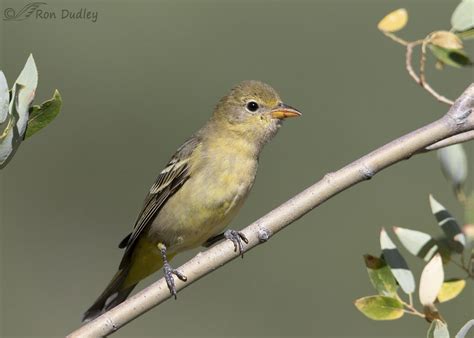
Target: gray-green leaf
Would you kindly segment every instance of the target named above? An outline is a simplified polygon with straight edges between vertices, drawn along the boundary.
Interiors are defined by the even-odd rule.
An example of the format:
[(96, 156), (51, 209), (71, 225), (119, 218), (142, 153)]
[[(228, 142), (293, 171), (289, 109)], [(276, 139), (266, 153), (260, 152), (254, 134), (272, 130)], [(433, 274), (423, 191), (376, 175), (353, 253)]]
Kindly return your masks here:
[(453, 13), (451, 19), (451, 24), (454, 30), (460, 32), (465, 31), (469, 29), (474, 27), (474, 0), (463, 0), (456, 8)]
[(462, 187), (466, 180), (468, 172), (468, 167), (466, 154), (462, 145), (460, 144), (456, 144), (440, 149), (437, 152), (438, 158), (440, 162), (442, 171), (447, 180), (452, 184), (454, 189), (457, 191)]
[(26, 133), (25, 138), (27, 138), (31, 136), (43, 128), (47, 125), (59, 114), (62, 104), (62, 99), (60, 94), (58, 90), (55, 90), (53, 97), (49, 100), (43, 102), (40, 106), (36, 105), (30, 108), (28, 126)]
[(22, 89), (21, 85), (15, 84), (12, 99), (9, 106), (9, 113), (6, 119), (2, 125), (0, 136), (0, 169), (3, 169), (9, 162), (14, 155), (18, 147), (21, 142), (21, 138), (18, 132), (17, 124), (18, 118), (18, 113), (17, 109), (18, 105), (18, 99)]
[(418, 257), (428, 262), (434, 254), (438, 251), (438, 246), (436, 242), (430, 235), (423, 232), (418, 231), (399, 227), (394, 227), (394, 231), (397, 236), (401, 242), (409, 252)]
[(1, 132), (1, 126), (3, 122), (7, 119), (8, 113), (9, 107), (8, 109), (9, 103), (9, 92), (7, 82), (3, 72), (1, 70), (0, 72), (0, 134)]
[(415, 288), (415, 282), (413, 274), (409, 268), (405, 260), (396, 247), (384, 229), (382, 228), (380, 235), (380, 243), (383, 254), (383, 256), (396, 280), (397, 280), (400, 286), (405, 293), (410, 294), (414, 292)]
[(13, 97), (15, 94), (16, 83), (22, 87), (18, 96), (18, 102), (17, 106), (18, 118), (16, 124), (20, 137), (23, 137), (27, 126), (28, 118), (28, 111), (33, 101), (38, 81), (38, 74), (35, 62), (33, 57), (31, 53), (24, 67), (17, 79), (13, 88)]
[(440, 320), (438, 319), (434, 319), (431, 324), (428, 330), (427, 334), (427, 338), (448, 338), (450, 337), (448, 329), (446, 324)]
[(447, 211), (445, 207), (438, 202), (431, 194), (429, 197), (431, 209), (433, 214), (437, 220), (439, 225), (444, 233), (450, 247), (454, 251), (458, 253), (462, 252), (464, 247), (466, 244), (466, 240), (464, 235), (455, 218)]

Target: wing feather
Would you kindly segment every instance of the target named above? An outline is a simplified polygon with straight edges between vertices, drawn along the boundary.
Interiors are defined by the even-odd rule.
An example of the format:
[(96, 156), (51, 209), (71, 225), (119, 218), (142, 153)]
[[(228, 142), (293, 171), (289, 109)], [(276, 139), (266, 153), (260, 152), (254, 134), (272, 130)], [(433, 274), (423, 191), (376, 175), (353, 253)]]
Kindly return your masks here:
[(143, 207), (135, 223), (132, 233), (122, 240), (118, 247), (126, 248), (120, 267), (124, 266), (128, 260), (136, 242), (145, 229), (155, 218), (168, 199), (182, 186), (189, 177), (189, 160), (190, 156), (199, 143), (197, 137), (193, 137), (187, 141), (180, 147), (164, 169), (160, 173), (145, 199)]

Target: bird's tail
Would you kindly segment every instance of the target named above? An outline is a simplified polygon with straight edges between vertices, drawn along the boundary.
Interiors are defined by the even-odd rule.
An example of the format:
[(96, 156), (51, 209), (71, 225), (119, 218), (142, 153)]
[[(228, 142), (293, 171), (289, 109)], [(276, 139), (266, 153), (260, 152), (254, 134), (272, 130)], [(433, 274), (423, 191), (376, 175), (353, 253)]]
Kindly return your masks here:
[(111, 281), (103, 292), (88, 310), (84, 313), (82, 321), (85, 322), (91, 321), (103, 313), (111, 309), (124, 301), (129, 295), (137, 284), (133, 284), (124, 288), (123, 286), (126, 280), (129, 270), (128, 268), (124, 269), (120, 269), (114, 276)]

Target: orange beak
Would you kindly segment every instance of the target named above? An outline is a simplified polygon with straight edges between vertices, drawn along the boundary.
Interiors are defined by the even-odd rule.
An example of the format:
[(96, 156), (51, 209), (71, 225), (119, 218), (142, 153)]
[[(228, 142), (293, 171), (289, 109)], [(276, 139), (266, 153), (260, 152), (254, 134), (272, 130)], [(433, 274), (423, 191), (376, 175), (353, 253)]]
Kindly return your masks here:
[(292, 117), (298, 117), (302, 115), (298, 110), (288, 105), (281, 103), (279, 105), (270, 112), (270, 114), (273, 118), (280, 119), (284, 119)]

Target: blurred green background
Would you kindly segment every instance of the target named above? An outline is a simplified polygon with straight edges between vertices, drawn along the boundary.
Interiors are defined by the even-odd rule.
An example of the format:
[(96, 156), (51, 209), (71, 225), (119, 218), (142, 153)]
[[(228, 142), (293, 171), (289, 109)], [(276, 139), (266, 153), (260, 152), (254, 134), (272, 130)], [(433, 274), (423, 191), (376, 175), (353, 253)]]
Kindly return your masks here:
[[(259, 79), (274, 85), (286, 102), (304, 111), (304, 118), (288, 121), (261, 157), (259, 174), (250, 198), (231, 226), (236, 229), (245, 226), (322, 177), (384, 143), (441, 116), (448, 109), (415, 85), (404, 69), (404, 49), (377, 32), (376, 23), (391, 10), (406, 6), (410, 16), (409, 25), (400, 35), (408, 39), (421, 38), (434, 29), (450, 29), (449, 18), (458, 1), (339, 1), (48, 1), (42, 9), (59, 12), (63, 9), (98, 11), (97, 23), (86, 20), (41, 20), (33, 17), (19, 22), (0, 21), (0, 66), (11, 85), (32, 51), (40, 73), (36, 103), (49, 98), (57, 87), (65, 100), (61, 114), (51, 125), (24, 143), (6, 169), (0, 171), (1, 225), (1, 287), (1, 336), (63, 336), (80, 325), (81, 315), (108, 283), (122, 255), (116, 244), (130, 231), (147, 189), (179, 144), (206, 121), (218, 99), (240, 80)], [(371, 322), (354, 308), (353, 299), (373, 293), (362, 259), (364, 253), (379, 254), (379, 227), (404, 226), (438, 235), (439, 231), (429, 209), (428, 194), (432, 193), (461, 220), (463, 215), (440, 171), (434, 152), (400, 163), (322, 205), (268, 242), (181, 292), (177, 301), (168, 301), (114, 334), (118, 337), (161, 336), (213, 336), (424, 337), (428, 326), (423, 320), (409, 316), (393, 322)], [(456, 98), (474, 78), (470, 69), (436, 71), (430, 56), (428, 78), (434, 87), (449, 98)], [(461, 297), (440, 307), (454, 334), (474, 313), (472, 282)], [(418, 279), (423, 263), (402, 250)], [(0, 0), (0, 14), (8, 7), (19, 9), (27, 2)], [(175, 258), (175, 267), (194, 255), (196, 251)], [(474, 148), (472, 142), (465, 146), (473, 168)], [(462, 276), (461, 270), (448, 270), (451, 277)], [(140, 286), (147, 285), (161, 275), (155, 275)]]

